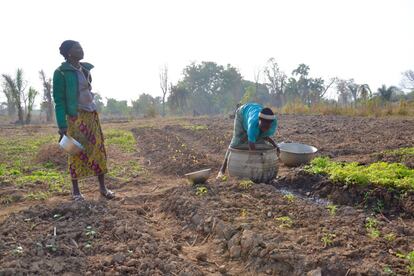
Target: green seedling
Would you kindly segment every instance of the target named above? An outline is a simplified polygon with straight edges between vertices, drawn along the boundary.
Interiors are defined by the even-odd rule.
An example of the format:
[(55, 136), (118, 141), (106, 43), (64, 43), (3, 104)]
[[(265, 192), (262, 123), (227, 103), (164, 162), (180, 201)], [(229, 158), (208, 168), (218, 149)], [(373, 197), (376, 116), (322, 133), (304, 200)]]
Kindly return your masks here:
[[(313, 174), (323, 174), (328, 176), (332, 181), (347, 184), (354, 184), (364, 186), (370, 184), (382, 186), (389, 188), (395, 188), (405, 190), (414, 190), (414, 171), (403, 164), (397, 163), (375, 162), (367, 166), (361, 165), (356, 162), (346, 163), (332, 161), (326, 157), (318, 157), (313, 160), (310, 165), (305, 168), (306, 171)], [(381, 203), (377, 207), (382, 208)]]
[(283, 216), (281, 217), (275, 218), (276, 221), (280, 223), (279, 227), (282, 228), (291, 228), (293, 224), (293, 222), (291, 218), (287, 216)]
[(386, 235), (385, 234), (384, 238), (387, 242), (391, 242), (395, 240), (396, 239), (396, 235), (394, 233), (390, 233)]
[(290, 203), (293, 203), (294, 202), (296, 198), (293, 194), (289, 193), (285, 195), (282, 197)]
[(376, 205), (374, 208), (374, 211), (377, 213), (382, 213), (384, 209), (384, 202), (380, 200), (377, 200)]
[(24, 251), (23, 252), (23, 248), (22, 246), (18, 246), (12, 250), (12, 254), (15, 255), (22, 255)]
[(378, 221), (374, 218), (367, 218), (366, 220), (365, 227), (367, 231), (369, 236), (374, 239), (378, 238), (380, 236), (380, 232), (377, 228), (378, 224)]
[(407, 254), (397, 253), (396, 256), (400, 258), (402, 258), (408, 260), (408, 263), (407, 270), (409, 274), (410, 275), (414, 275), (414, 250)]
[(85, 244), (84, 248), (87, 249), (92, 249), (93, 246), (92, 245), (90, 241), (89, 241)]
[(91, 239), (95, 238), (97, 234), (97, 232), (91, 227), (93, 226), (87, 226), (86, 229), (86, 233), (85, 233), (88, 238)]
[(336, 236), (335, 234), (327, 233), (325, 233), (321, 239), (322, 243), (323, 243), (324, 247), (325, 248), (332, 245), (333, 243), (333, 241)]
[(227, 175), (223, 175), (221, 178), (221, 181), (226, 182), (228, 179)]
[(56, 244), (54, 243), (50, 243), (52, 244), (46, 244), (46, 249), (50, 250), (48, 251), (56, 252), (58, 248)]
[(394, 274), (392, 270), (389, 266), (385, 266), (383, 271), (385, 274), (392, 275)]
[(337, 206), (333, 204), (329, 204), (326, 206), (326, 210), (327, 208), (331, 216), (335, 216), (336, 215), (337, 207)]
[(206, 195), (208, 191), (206, 187), (204, 186), (200, 186), (196, 188), (196, 195), (198, 196), (202, 196)]
[(248, 211), (245, 209), (241, 209), (240, 213), (240, 217), (244, 218), (248, 216)]
[(241, 182), (240, 180), (239, 187), (244, 190), (250, 189), (253, 186), (254, 182), (250, 180), (242, 180)]

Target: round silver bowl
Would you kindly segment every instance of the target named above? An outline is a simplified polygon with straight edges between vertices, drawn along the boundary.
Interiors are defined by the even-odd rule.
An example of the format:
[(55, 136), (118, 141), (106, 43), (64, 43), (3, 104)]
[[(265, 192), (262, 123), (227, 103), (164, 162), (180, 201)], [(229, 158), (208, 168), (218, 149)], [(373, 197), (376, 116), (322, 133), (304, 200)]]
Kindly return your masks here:
[(291, 167), (295, 167), (309, 163), (313, 159), (315, 155), (318, 150), (314, 147), (309, 145), (297, 143), (280, 143), (278, 145), (280, 150), (280, 154), (279, 159), (287, 166)]
[(206, 181), (209, 177), (211, 173), (211, 169), (206, 169), (202, 170), (185, 174), (185, 175), (189, 181), (193, 184), (201, 184), (206, 182)]
[(72, 155), (75, 155), (80, 153), (84, 148), (80, 143), (70, 136), (64, 135), (59, 143), (60, 147), (68, 153)]

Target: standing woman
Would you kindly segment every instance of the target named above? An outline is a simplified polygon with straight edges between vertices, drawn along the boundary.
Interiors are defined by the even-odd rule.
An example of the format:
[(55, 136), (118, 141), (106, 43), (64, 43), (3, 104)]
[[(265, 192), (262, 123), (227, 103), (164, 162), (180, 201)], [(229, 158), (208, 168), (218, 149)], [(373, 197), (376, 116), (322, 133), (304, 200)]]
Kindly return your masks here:
[(55, 103), (55, 109), (57, 122), (61, 138), (66, 134), (72, 137), (83, 145), (84, 149), (82, 152), (76, 155), (69, 155), (68, 162), (69, 171), (72, 181), (72, 187), (73, 199), (76, 201), (85, 200), (79, 189), (78, 180), (93, 176), (97, 176), (99, 183), (100, 192), (105, 198), (110, 199), (115, 197), (114, 193), (106, 188), (104, 181), (104, 174), (107, 173), (107, 158), (104, 143), (104, 139), (95, 103), (93, 102), (94, 95), (91, 91), (91, 79), (90, 71), (94, 66), (88, 63), (80, 62), (84, 56), (83, 50), (81, 46), (78, 42), (71, 40), (66, 40), (61, 45), (59, 49), (61, 54), (66, 60), (55, 70), (53, 78), (53, 96)]

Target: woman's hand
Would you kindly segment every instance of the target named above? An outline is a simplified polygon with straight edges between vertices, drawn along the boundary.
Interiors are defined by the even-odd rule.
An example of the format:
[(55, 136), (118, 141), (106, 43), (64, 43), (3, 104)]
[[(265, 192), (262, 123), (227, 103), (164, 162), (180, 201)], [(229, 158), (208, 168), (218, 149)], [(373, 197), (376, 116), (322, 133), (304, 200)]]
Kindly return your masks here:
[(70, 121), (75, 122), (78, 118), (78, 116), (69, 116), (69, 120), (72, 120)]
[(67, 129), (59, 129), (59, 130), (58, 132), (60, 136), (59, 141), (60, 142), (64, 135), (67, 135)]

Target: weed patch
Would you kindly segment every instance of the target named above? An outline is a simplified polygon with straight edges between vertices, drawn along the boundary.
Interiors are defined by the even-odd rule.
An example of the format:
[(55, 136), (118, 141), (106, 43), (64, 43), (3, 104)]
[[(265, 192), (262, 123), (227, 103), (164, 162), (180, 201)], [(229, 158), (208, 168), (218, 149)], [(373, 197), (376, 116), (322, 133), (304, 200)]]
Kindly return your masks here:
[(106, 131), (104, 135), (105, 139), (105, 143), (108, 145), (113, 144), (118, 146), (122, 151), (127, 152), (133, 152), (135, 151), (136, 143), (135, 139), (133, 135), (130, 131), (120, 130), (111, 129), (111, 130)]
[(311, 163), (305, 170), (310, 173), (315, 174), (321, 174), (328, 175), (331, 180), (335, 182), (339, 182), (349, 184), (365, 185), (372, 184), (393, 188), (397, 188), (409, 190), (414, 190), (414, 171), (401, 164), (380, 162), (373, 163), (368, 166), (362, 166), (355, 162), (349, 163), (344, 163), (331, 161), (329, 158), (323, 157), (319, 157), (314, 159)]

